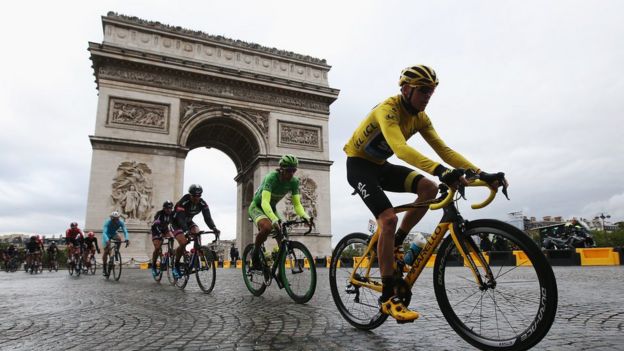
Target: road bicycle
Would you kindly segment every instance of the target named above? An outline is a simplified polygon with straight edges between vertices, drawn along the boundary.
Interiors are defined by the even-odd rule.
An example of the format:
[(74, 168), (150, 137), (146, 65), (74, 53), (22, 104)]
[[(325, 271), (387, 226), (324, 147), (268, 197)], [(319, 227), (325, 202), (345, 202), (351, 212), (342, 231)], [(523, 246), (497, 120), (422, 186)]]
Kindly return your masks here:
[[(120, 253), (120, 248), (122, 241), (115, 239), (109, 239), (112, 247), (112, 251), (109, 255), (107, 264), (103, 265), (105, 276), (107, 280), (110, 278), (111, 272), (114, 279), (117, 282), (120, 278), (122, 270), (122, 257)], [(125, 241), (127, 248), (128, 244), (128, 241)]]
[[(163, 237), (163, 242), (161, 246), (160, 252), (158, 254), (156, 263), (154, 267), (157, 273), (156, 276), (153, 277), (155, 281), (160, 282), (165, 270), (169, 282), (171, 285), (175, 285), (175, 280), (173, 276), (172, 270), (174, 266), (174, 260), (175, 252), (173, 248), (174, 242), (175, 241), (173, 237)], [(163, 251), (163, 247), (165, 247), (167, 251)]]
[[(213, 248), (218, 244), (218, 238), (214, 231), (201, 231), (195, 234), (190, 234), (186, 231), (185, 235), (188, 241), (187, 245), (192, 242), (193, 246), (190, 252), (185, 250), (184, 254), (181, 258), (179, 265), (180, 271), (183, 275), (179, 278), (175, 279), (175, 286), (183, 290), (186, 286), (190, 275), (195, 274), (196, 280), (202, 292), (207, 294), (211, 292), (215, 286), (216, 276), (216, 269), (215, 262), (217, 255)], [(205, 247), (201, 246), (201, 234), (212, 234), (216, 236), (211, 247)]]
[(58, 267), (57, 254), (55, 253), (53, 254), (48, 254), (48, 268), (49, 272), (55, 271), (58, 272)]
[(70, 276), (76, 275), (76, 278), (80, 276), (83, 270), (83, 265), (84, 265), (82, 252), (83, 248), (82, 247), (74, 247), (70, 256), (70, 261), (68, 264), (68, 272)]
[(90, 273), (91, 275), (95, 275), (97, 270), (97, 263), (93, 249), (93, 250), (89, 249), (89, 253), (87, 257), (87, 259), (84, 265), (84, 273), (86, 274)]
[(27, 270), (30, 274), (33, 274), (42, 273), (43, 269), (42, 263), (40, 257), (37, 253), (32, 253), (31, 256), (31, 262)]
[[(537, 344), (547, 333), (555, 319), (558, 292), (554, 274), (551, 267), (535, 242), (526, 234), (512, 225), (494, 219), (463, 220), (455, 204), (460, 198), (454, 199), (455, 192), (442, 184), (440, 188), (441, 196), (436, 200), (424, 203), (413, 203), (395, 207), (396, 213), (427, 206), (431, 209), (444, 209), (442, 218), (411, 266), (404, 264), (400, 250), (395, 250), (395, 271), (400, 281), (396, 293), (406, 306), (410, 304), (412, 287), (437, 248), (433, 272), (434, 291), (440, 310), (451, 327), (466, 341), (476, 347), (489, 350), (525, 350)], [(361, 233), (353, 233), (344, 237), (335, 248), (332, 256), (329, 275), (332, 296), (341, 315), (351, 324), (359, 329), (370, 330), (380, 326), (389, 316), (380, 312), (378, 299), (382, 291), (381, 275), (378, 267), (376, 248), (381, 229), (377, 228), (376, 232), (371, 236)], [(494, 199), (497, 191), (481, 180), (474, 180), (468, 185), (487, 187), (491, 190), (485, 202), (472, 205), (473, 210), (484, 207)], [(497, 243), (496, 251), (483, 249), (487, 241)], [(499, 179), (504, 179), (504, 174), (498, 173)], [(505, 187), (502, 192), (507, 196)]]
[(301, 224), (308, 224), (309, 228), (305, 235), (311, 232), (313, 224), (305, 221), (285, 221), (281, 227), (281, 231), (272, 230), (271, 236), (278, 241), (278, 250), (267, 257), (264, 243), (261, 248), (260, 262), (262, 266), (260, 270), (253, 270), (251, 266), (254, 243), (247, 245), (243, 253), (242, 264), (243, 279), (248, 290), (255, 296), (261, 296), (274, 279), (280, 289), (284, 288), (289, 296), (297, 303), (307, 303), (314, 294), (316, 286), (316, 267), (313, 257), (305, 245), (301, 242), (290, 240), (288, 236), (290, 226)]

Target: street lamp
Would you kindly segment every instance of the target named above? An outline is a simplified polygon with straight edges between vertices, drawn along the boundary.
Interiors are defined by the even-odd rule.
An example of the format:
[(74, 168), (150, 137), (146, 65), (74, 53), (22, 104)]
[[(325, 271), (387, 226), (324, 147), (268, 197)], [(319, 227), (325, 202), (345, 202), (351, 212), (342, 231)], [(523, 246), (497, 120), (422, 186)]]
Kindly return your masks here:
[(601, 215), (595, 217), (596, 220), (600, 218), (602, 221), (602, 231), (605, 231), (604, 222), (604, 220), (610, 218), (611, 216), (607, 214), (606, 216), (604, 213), (599, 214)]

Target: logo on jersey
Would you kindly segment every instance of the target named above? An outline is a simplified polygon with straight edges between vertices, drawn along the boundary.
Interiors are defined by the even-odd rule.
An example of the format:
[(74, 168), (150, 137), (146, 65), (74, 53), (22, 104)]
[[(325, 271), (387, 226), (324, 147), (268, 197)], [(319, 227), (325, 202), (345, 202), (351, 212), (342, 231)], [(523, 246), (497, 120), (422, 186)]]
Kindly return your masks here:
[(358, 182), (358, 190), (363, 199), (365, 199), (371, 195), (369, 193), (368, 195), (366, 188), (366, 184), (362, 184), (361, 182)]

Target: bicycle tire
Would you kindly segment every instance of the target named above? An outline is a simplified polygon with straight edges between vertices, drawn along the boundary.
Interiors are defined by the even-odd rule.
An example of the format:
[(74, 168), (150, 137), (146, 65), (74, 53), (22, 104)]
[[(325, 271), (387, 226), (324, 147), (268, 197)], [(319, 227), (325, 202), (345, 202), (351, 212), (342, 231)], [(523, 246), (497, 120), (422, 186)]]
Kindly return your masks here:
[[(467, 342), (480, 349), (513, 351), (529, 349), (538, 343), (547, 333), (555, 318), (557, 306), (557, 289), (555, 277), (551, 267), (537, 245), (522, 231), (506, 223), (495, 220), (476, 220), (468, 223), (462, 237), (472, 247), (478, 249), (477, 245), (470, 244), (470, 237), (475, 244), (480, 236), (498, 245), (497, 251), (486, 252), (492, 261), (489, 265), (495, 278), (495, 286), (482, 291), (474, 281), (471, 269), (461, 265), (453, 267), (449, 264), (458, 253), (451, 236), (447, 237), (440, 246), (435, 262), (433, 276), (435, 294), (440, 308), (444, 316), (453, 329)], [(491, 311), (495, 315), (485, 319), (483, 314)], [(473, 321), (473, 312), (477, 311), (479, 322)], [(513, 260), (512, 255), (525, 258)], [(469, 296), (461, 298), (457, 296), (464, 293)], [(453, 275), (461, 272), (464, 277)], [(466, 277), (471, 284), (466, 286)], [(536, 290), (531, 293), (530, 289)]]
[(97, 270), (97, 262), (94, 256), (91, 256), (90, 260), (90, 264), (89, 271), (92, 275), (95, 275)]
[(70, 276), (73, 276), (74, 270), (74, 263), (72, 262), (71, 261), (68, 265), (68, 272)]
[(43, 263), (44, 262), (40, 261), (38, 263), (38, 272), (41, 273), (43, 272)]
[(112, 258), (114, 259), (112, 269), (113, 267), (113, 276), (115, 281), (119, 281), (120, 277), (121, 277), (122, 267), (122, 258), (120, 252), (116, 249)]
[(76, 265), (75, 269), (76, 277), (79, 277), (81, 275), (83, 267), (82, 266), (82, 256), (81, 256)]
[(188, 253), (189, 252), (185, 252), (183, 256), (181, 257), (180, 262), (180, 272), (182, 273), (182, 277), (176, 279), (175, 286), (182, 290), (185, 288), (189, 280), (188, 269), (190, 261), (190, 257)]
[[(155, 276), (152, 274), (153, 279), (157, 282), (160, 282), (162, 278), (163, 274), (163, 269), (162, 271), (163, 263), (163, 255), (161, 251), (157, 256), (157, 258), (156, 262), (150, 261), (150, 265), (152, 265), (151, 269), (156, 271), (157, 273)], [(150, 273), (151, 275), (151, 270)]]
[(173, 257), (166, 253), (165, 258), (165, 263), (164, 265), (166, 270), (167, 278), (170, 284), (170, 285), (175, 286), (176, 281), (174, 277), (172, 272), (174, 265), (174, 257)]
[(251, 256), (254, 248), (254, 244), (248, 244), (243, 252), (242, 263), (242, 269), (243, 279), (246, 286), (249, 291), (255, 296), (261, 296), (267, 288), (265, 282), (262, 272), (259, 273), (251, 270)]
[[(290, 241), (286, 251), (281, 254), (279, 266), (281, 280), (288, 295), (297, 303), (302, 304), (308, 302), (314, 295), (316, 287), (316, 268), (314, 260), (311, 254), (307, 248), (303, 243), (295, 241)], [(305, 268), (305, 263), (304, 259), (308, 260), (309, 268)], [(288, 262), (290, 268), (286, 267)], [(309, 272), (309, 274), (304, 273)]]
[(216, 280), (216, 272), (214, 259), (211, 253), (206, 254), (208, 255), (199, 255), (197, 256), (199, 267), (196, 267), (196, 273), (195, 271), (196, 280), (199, 286), (203, 293), (207, 294), (211, 292), (214, 288)]
[[(332, 297), (342, 317), (357, 329), (370, 330), (377, 328), (387, 320), (388, 316), (380, 312), (378, 302), (381, 293), (368, 288), (354, 286), (348, 282), (353, 272), (352, 262), (355, 254), (362, 255), (366, 250), (370, 236), (363, 233), (351, 233), (339, 241), (332, 254), (329, 276)], [(360, 278), (381, 284), (381, 274), (377, 266), (377, 258), (370, 260), (370, 255), (361, 259), (372, 262), (370, 273), (366, 278), (367, 268), (359, 266), (357, 274), (361, 273)]]

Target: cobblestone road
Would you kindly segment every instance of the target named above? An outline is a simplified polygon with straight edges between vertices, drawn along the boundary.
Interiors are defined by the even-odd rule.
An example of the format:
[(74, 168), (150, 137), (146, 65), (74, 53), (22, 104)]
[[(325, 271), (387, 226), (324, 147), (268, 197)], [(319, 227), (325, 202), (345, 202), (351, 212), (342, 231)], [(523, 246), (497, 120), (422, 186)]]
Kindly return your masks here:
[[(157, 350), (161, 349), (224, 350), (455, 350), (472, 348), (449, 327), (438, 308), (431, 283), (431, 269), (426, 270), (419, 281), (411, 306), (421, 312), (421, 318), (412, 324), (399, 325), (389, 320), (373, 332), (358, 331), (344, 321), (335, 308), (328, 285), (328, 269), (319, 269), (319, 283), (314, 298), (306, 305), (295, 305), (283, 290), (271, 285), (262, 297), (254, 297), (246, 290), (239, 269), (218, 269), (216, 289), (208, 296), (200, 292), (194, 280), (190, 280), (186, 290), (182, 291), (167, 285), (164, 277), (161, 285), (154, 283), (148, 271), (126, 269), (120, 282), (105, 281), (100, 275), (71, 277), (64, 271), (33, 276), (21, 272), (0, 274), (0, 350), (69, 350)], [(555, 267), (559, 290), (559, 304), (557, 318), (549, 334), (534, 350), (624, 350), (624, 266), (612, 267)]]

